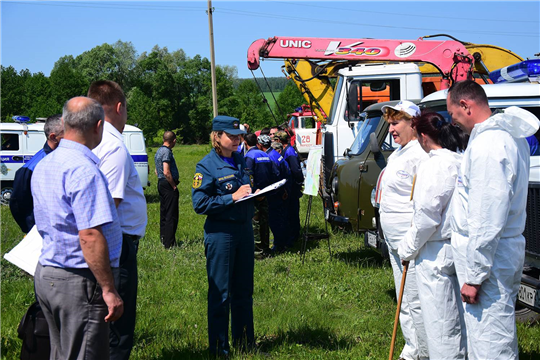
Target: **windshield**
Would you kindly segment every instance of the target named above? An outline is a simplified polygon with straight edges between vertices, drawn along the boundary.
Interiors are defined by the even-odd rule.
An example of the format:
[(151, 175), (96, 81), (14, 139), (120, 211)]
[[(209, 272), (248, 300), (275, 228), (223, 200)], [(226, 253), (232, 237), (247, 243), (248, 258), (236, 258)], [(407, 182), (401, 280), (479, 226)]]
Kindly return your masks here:
[(372, 116), (367, 118), (363, 122), (359, 128), (358, 133), (351, 147), (351, 151), (350, 153), (354, 155), (358, 155), (364, 152), (366, 148), (369, 143), (369, 135), (376, 130), (377, 127), (381, 118), (381, 113), (379, 112), (376, 116)]
[(335, 118), (338, 105), (341, 91), (343, 83), (343, 76), (339, 76), (338, 80), (335, 87), (334, 96), (330, 110), (330, 113), (327, 122), (330, 125), (334, 124), (333, 123)]

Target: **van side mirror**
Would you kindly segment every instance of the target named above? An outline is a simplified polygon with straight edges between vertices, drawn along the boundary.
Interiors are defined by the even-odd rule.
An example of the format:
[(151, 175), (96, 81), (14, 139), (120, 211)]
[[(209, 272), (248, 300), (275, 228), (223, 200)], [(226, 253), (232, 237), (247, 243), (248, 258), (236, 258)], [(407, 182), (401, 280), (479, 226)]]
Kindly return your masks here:
[(376, 154), (379, 153), (380, 153), (381, 150), (378, 144), (378, 140), (376, 134), (373, 132), (372, 132), (369, 137), (369, 141), (370, 151)]

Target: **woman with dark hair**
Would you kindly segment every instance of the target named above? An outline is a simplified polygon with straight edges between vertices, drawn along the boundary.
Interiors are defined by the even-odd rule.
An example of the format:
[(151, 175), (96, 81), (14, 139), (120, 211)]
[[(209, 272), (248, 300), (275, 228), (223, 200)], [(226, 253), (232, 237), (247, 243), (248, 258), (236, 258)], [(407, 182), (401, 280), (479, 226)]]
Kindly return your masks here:
[(456, 152), (464, 150), (463, 138), (460, 129), (448, 122), (438, 113), (422, 111), (420, 115), (412, 118), (412, 126), (416, 131), (419, 144), (430, 157), (421, 163), (418, 169), (413, 201), (414, 212), (411, 226), (399, 244), (398, 253), (403, 262), (414, 261), (422, 315), (426, 331), (429, 355), (430, 359), (466, 359), (466, 340), (462, 333), (464, 329), (462, 308), (459, 304), (459, 286), (455, 270), (450, 241), (451, 231), (448, 211), (450, 202), (455, 186), (462, 155)]
[(253, 316), (254, 244), (252, 221), (254, 210), (253, 200), (238, 201), (252, 193), (250, 176), (243, 156), (236, 151), (238, 147), (241, 135), (246, 133), (240, 126), (239, 119), (220, 115), (213, 119), (211, 139), (213, 149), (197, 164), (192, 187), (192, 201), (195, 212), (207, 216), (204, 228), (204, 240), (208, 283), (208, 320), (209, 350), (212, 355), (228, 358), (230, 350), (228, 338), (229, 314), (231, 319), (233, 346), (249, 350), (255, 346)]

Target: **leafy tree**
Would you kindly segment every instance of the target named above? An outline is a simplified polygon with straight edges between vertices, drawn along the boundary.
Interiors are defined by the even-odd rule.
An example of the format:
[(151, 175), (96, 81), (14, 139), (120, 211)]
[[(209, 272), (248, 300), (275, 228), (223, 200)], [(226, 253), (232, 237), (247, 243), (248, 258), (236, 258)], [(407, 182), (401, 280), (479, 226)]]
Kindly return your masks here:
[(10, 122), (13, 115), (24, 115), (24, 107), (25, 101), (28, 95), (25, 88), (26, 79), (32, 76), (28, 70), (23, 70), (18, 73), (12, 66), (5, 67), (1, 65), (1, 106), (3, 121), (7, 121)]
[(145, 135), (147, 139), (152, 139), (158, 131), (161, 126), (159, 118), (159, 114), (152, 101), (145, 93), (135, 86), (126, 95), (127, 99), (128, 119), (129, 124), (135, 125), (141, 129)]
[(50, 76), (51, 96), (55, 102), (57, 104), (61, 106), (69, 99), (73, 97), (86, 95), (89, 87), (90, 83), (84, 75), (76, 69), (76, 63), (74, 58), (71, 55), (60, 58), (55, 64)]
[[(299, 106), (305, 103), (305, 100), (302, 95), (300, 91), (294, 83), (293, 81), (289, 81), (287, 85), (284, 89), (279, 95), (277, 99), (277, 104), (283, 113), (283, 117), (288, 113), (292, 111)], [(282, 119), (283, 122), (287, 119), (283, 118)]]
[(136, 52), (131, 42), (123, 42), (119, 40), (113, 45), (105, 43), (81, 54), (75, 60), (75, 68), (85, 76), (89, 83), (97, 80), (101, 80), (105, 79), (117, 82), (127, 92), (133, 83), (132, 72), (136, 65)]
[(232, 116), (238, 117), (242, 123), (248, 123), (252, 129), (259, 129), (275, 123), (260, 92), (256, 84), (251, 80), (245, 80), (241, 82), (236, 90), (235, 99), (236, 100), (234, 113), (232, 111)]
[(23, 107), (25, 110), (25, 115), (27, 115), (34, 119), (38, 117), (47, 117), (61, 112), (62, 104), (59, 104), (52, 96), (53, 92), (51, 86), (50, 78), (46, 77), (43, 73), (39, 72), (26, 79), (25, 84), (25, 89), (27, 93), (33, 95), (25, 97), (25, 101)]

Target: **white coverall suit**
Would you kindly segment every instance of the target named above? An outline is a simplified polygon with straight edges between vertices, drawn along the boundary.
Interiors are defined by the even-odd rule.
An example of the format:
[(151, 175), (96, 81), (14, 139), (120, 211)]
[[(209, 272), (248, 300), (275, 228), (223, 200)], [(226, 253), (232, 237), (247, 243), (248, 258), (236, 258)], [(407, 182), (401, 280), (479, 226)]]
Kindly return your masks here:
[(416, 277), (423, 319), (427, 337), (427, 342), (430, 359), (465, 359), (466, 351), (466, 339), (462, 335), (463, 312), (450, 242), (451, 232), (449, 217), (449, 206), (461, 162), (461, 155), (446, 149), (430, 150), (429, 158), (421, 163), (418, 170), (413, 200), (414, 213), (411, 227), (399, 243), (398, 252), (400, 259), (415, 262)]
[[(393, 271), (396, 291), (396, 295), (399, 296), (403, 268), (397, 251), (399, 243), (411, 225), (413, 210), (413, 205), (410, 199), (414, 176), (420, 163), (428, 157), (427, 153), (422, 149), (417, 140), (411, 140), (407, 145), (394, 151), (388, 159), (388, 163), (381, 181), (381, 192), (380, 215), (381, 225), (389, 250), (390, 260)], [(400, 323), (405, 343), (400, 357), (409, 360), (424, 359), (428, 357), (428, 353), (424, 323), (421, 312), (414, 264), (412, 262), (409, 266), (400, 314)]]
[(493, 115), (485, 121), (473, 127), (468, 147), (464, 154), (456, 187), (451, 206), (452, 245), (460, 287), (465, 283), (472, 285), (481, 285), (477, 304), (465, 304), (465, 317), (468, 345), (469, 359), (518, 359), (518, 346), (515, 321), (515, 304), (523, 267), (525, 240), (522, 234), (524, 230), (526, 217), (525, 209), (526, 205), (529, 173), (530, 152), (526, 137), (538, 131), (539, 121), (531, 112), (511, 106), (502, 113)]

